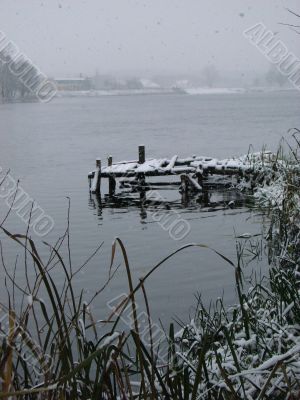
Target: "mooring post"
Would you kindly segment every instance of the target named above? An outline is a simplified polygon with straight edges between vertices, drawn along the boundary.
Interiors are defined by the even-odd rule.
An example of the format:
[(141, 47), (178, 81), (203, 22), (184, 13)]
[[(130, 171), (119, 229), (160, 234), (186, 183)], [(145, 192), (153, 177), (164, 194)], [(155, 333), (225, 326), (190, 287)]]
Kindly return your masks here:
[[(109, 176), (109, 196), (113, 196), (115, 192), (116, 182), (114, 177), (113, 176)], [(109, 156), (108, 159), (108, 166), (111, 167), (113, 162), (113, 160), (112, 156)]]
[(98, 169), (98, 173), (96, 189), (96, 193), (100, 194), (101, 182), (101, 159), (97, 159), (96, 162), (96, 168)]
[(96, 161), (96, 171), (95, 171), (93, 180), (91, 185), (90, 190), (93, 193), (100, 193), (101, 181), (101, 161), (102, 160), (98, 159)]
[(138, 149), (139, 159), (139, 163), (142, 164), (145, 162), (145, 146), (143, 145), (139, 145)]
[[(145, 162), (145, 146), (143, 145), (139, 145), (138, 149), (139, 163), (140, 164), (146, 163)], [(145, 176), (143, 173), (139, 173), (137, 179), (138, 177), (139, 184), (142, 190), (144, 190), (145, 182)]]

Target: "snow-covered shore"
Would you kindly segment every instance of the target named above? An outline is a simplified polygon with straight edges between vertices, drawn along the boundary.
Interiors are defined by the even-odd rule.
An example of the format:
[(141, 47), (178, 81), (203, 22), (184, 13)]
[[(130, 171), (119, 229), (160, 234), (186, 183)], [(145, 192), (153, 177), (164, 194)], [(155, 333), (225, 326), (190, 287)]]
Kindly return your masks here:
[(247, 89), (241, 88), (207, 88), (200, 87), (196, 88), (190, 88), (184, 89), (186, 93), (190, 95), (194, 95), (221, 94), (236, 94), (245, 93)]
[(159, 94), (157, 95), (164, 94), (185, 94), (184, 91), (176, 88), (172, 89), (154, 88), (146, 88), (142, 89), (134, 89), (104, 90), (100, 90), (78, 91), (58, 91), (56, 95), (58, 97), (92, 97), (113, 96), (119, 96), (148, 95)]
[(281, 88), (259, 87), (245, 88), (241, 87), (231, 88), (221, 87), (217, 88), (197, 87), (186, 87), (188, 88), (175, 87), (171, 88), (149, 87), (150, 88), (136, 89), (122, 89), (100, 90), (74, 91), (70, 90), (65, 91), (61, 90), (57, 92), (56, 97), (91, 97), (114, 96), (131, 96), (142, 95), (183, 94), (195, 96), (208, 95), (235, 95), (249, 93), (267, 93), (277, 91), (289, 91), (294, 89)]

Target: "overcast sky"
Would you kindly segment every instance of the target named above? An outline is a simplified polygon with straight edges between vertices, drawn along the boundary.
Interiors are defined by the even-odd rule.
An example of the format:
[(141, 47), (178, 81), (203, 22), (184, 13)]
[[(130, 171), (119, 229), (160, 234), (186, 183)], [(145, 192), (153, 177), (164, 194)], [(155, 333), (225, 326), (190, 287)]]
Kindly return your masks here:
[(300, 36), (287, 27), (278, 24), (281, 22), (300, 23), (297, 18), (287, 12), (287, 6), (300, 14), (300, 5), (298, 0), (69, 0), (0, 0), (0, 28), (28, 56), (47, 74), (56, 75), (76, 74), (80, 72), (90, 74), (98, 69), (99, 73), (122, 71), (129, 72), (149, 71), (149, 73), (168, 72), (196, 73), (209, 63), (215, 64), (220, 71), (266, 70), (269, 62), (243, 37), (242, 31), (261, 21), (271, 30), (278, 31), (280, 37), (291, 51), (300, 56), (299, 46)]

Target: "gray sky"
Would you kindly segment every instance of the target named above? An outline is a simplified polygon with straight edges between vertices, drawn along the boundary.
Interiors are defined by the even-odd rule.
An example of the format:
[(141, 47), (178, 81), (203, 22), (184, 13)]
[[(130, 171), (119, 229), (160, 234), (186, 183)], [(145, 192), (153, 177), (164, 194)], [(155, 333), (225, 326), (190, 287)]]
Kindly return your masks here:
[(262, 54), (243, 37), (242, 31), (259, 22), (263, 22), (269, 29), (279, 32), (279, 36), (290, 50), (300, 57), (299, 45), (300, 37), (288, 28), (277, 24), (281, 22), (300, 23), (297, 18), (288, 13), (285, 8), (289, 7), (300, 14), (300, 6), (298, 0), (66, 0), (0, 0), (0, 28), (29, 57), (46, 73), (54, 75), (69, 75), (81, 72), (91, 74), (98, 69), (99, 73), (122, 71), (129, 72), (149, 71), (154, 73), (161, 72), (178, 73), (196, 73), (209, 63), (215, 64), (220, 71), (252, 70), (265, 71), (269, 65)]

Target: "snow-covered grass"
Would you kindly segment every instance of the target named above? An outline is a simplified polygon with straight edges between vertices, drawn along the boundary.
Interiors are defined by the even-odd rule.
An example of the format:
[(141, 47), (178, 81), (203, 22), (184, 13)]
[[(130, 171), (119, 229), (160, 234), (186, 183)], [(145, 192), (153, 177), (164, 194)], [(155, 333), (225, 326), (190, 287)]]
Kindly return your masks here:
[(198, 395), (194, 398), (214, 399), (233, 398), (241, 399), (282, 398), (299, 393), (300, 371), (300, 303), (299, 286), (292, 271), (280, 269), (271, 270), (269, 280), (256, 283), (246, 292), (241, 295), (239, 304), (228, 309), (220, 299), (213, 309), (207, 310), (200, 301), (196, 317), (178, 333), (176, 342), (177, 348), (178, 369), (189, 375), (191, 385)]
[(275, 266), (292, 267), (295, 274), (298, 274), (299, 265), (300, 247), (300, 158), (299, 154), (300, 150), (300, 143), (298, 138), (300, 131), (294, 129), (293, 137), (296, 144), (292, 146), (288, 144), (288, 151), (283, 151), (282, 146), (279, 150), (274, 161), (272, 168), (263, 168), (258, 165), (259, 175), (254, 187), (254, 196), (258, 205), (269, 215), (270, 221), (270, 225), (268, 234), (269, 248), (271, 255), (270, 263)]
[[(206, 309), (200, 299), (196, 317), (176, 335), (178, 369), (185, 372), (189, 377), (195, 396), (190, 398), (218, 399), (233, 398), (240, 399), (299, 398), (300, 394), (300, 283), (299, 279), (300, 245), (300, 183), (299, 179), (300, 163), (298, 156), (300, 148), (297, 135), (300, 131), (295, 131), (293, 136), (297, 145), (289, 148), (289, 152), (284, 152), (281, 147), (277, 154), (272, 156), (271, 164), (265, 164), (265, 158), (263, 153), (252, 158), (254, 172), (252, 185), (256, 202), (268, 215), (270, 223), (267, 236), (270, 268), (269, 276), (258, 282), (253, 281), (250, 289), (244, 290), (243, 271), (238, 262), (235, 271), (236, 285), (239, 301), (237, 305), (228, 308), (218, 299), (214, 308)], [(248, 187), (246, 182), (241, 182), (239, 188)]]

